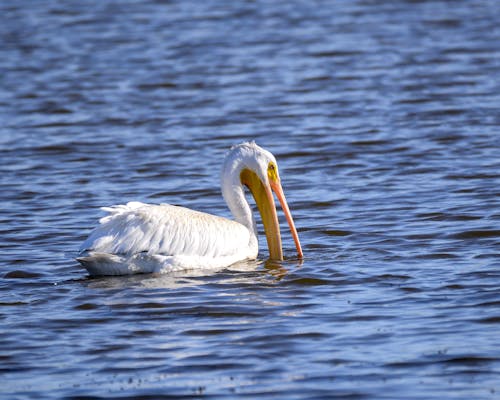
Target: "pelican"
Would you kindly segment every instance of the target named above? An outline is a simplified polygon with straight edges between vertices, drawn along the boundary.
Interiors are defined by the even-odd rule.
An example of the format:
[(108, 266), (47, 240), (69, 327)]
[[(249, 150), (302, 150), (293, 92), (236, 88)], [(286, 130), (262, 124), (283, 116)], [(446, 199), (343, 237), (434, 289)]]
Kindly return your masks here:
[(121, 275), (158, 272), (163, 273), (188, 269), (222, 268), (244, 260), (256, 259), (258, 254), (258, 244), (256, 223), (250, 206), (245, 196), (245, 187), (249, 189), (255, 201), (263, 223), (271, 260), (283, 260), (282, 242), (273, 191), (279, 201), (289, 226), (300, 259), (303, 255), (296, 228), (282, 188), (276, 160), (273, 155), (253, 142), (246, 142), (232, 147), (226, 156), (221, 173), (222, 194), (233, 216), (234, 220), (168, 204), (153, 205), (136, 202), (101, 208), (109, 214), (99, 220), (100, 224), (90, 234), (81, 247), (78, 260), (92, 276), (107, 275)]

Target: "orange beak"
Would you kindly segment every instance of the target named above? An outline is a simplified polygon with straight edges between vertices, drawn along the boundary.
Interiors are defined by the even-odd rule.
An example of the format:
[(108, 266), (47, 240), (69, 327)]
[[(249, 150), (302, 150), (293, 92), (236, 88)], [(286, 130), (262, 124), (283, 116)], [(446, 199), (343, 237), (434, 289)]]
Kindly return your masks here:
[(284, 213), (290, 229), (297, 251), (298, 258), (302, 259), (303, 255), (297, 231), (290, 211), (279, 179), (275, 181), (270, 183), (272, 189), (276, 195), (280, 203), (282, 209)]
[(276, 208), (272, 191), (274, 191), (280, 203), (286, 218), (296, 246), (299, 259), (303, 258), (303, 254), (295, 225), (279, 180), (279, 178), (274, 179), (270, 179), (270, 185), (265, 185), (258, 176), (257, 174), (249, 169), (245, 168), (240, 175), (241, 182), (248, 187), (252, 194), (259, 210), (264, 227), (271, 260), (283, 260), (282, 244), (280, 231)]

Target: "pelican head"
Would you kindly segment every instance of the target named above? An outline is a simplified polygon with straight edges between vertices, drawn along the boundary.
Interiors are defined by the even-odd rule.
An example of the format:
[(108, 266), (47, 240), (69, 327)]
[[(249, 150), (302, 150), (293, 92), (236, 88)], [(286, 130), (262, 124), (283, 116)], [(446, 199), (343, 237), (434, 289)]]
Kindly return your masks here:
[(264, 227), (271, 260), (283, 260), (282, 242), (276, 208), (273, 195), (273, 191), (281, 205), (294, 240), (299, 258), (303, 257), (302, 251), (295, 225), (282, 188), (276, 159), (270, 152), (260, 147), (254, 142), (247, 142), (232, 147), (226, 157), (222, 172), (222, 189), (224, 197), (236, 220), (251, 228), (256, 233), (255, 224), (250, 207), (245, 199), (243, 187), (247, 187), (251, 193), (259, 210)]

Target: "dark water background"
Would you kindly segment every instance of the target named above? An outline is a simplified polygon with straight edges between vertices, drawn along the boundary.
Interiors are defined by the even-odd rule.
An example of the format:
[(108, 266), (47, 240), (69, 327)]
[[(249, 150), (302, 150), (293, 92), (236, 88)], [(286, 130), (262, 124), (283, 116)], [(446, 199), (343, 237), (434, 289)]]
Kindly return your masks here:
[[(498, 1), (194, 1), (39, 1), (0, 2), (0, 397), (7, 399), (40, 398), (148, 398), (425, 399), (499, 399), (500, 393), (500, 7)], [(72, 257), (101, 214), (99, 207), (133, 200), (178, 204), (229, 217), (219, 192), (219, 171), (225, 151), (232, 145), (253, 138), (276, 155), (307, 259), (300, 266), (293, 258), (279, 265), (265, 264), (267, 250), (263, 242), (260, 260), (215, 273), (89, 279)], [(289, 233), (283, 232), (286, 255), (295, 254)]]

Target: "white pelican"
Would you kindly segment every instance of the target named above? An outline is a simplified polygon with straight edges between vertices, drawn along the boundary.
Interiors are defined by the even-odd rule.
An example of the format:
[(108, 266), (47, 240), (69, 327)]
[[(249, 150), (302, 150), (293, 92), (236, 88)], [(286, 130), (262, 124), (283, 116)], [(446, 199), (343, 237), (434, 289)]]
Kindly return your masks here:
[(299, 258), (302, 258), (302, 251), (296, 229), (281, 186), (276, 159), (271, 153), (258, 146), (254, 141), (233, 146), (226, 156), (221, 175), (222, 194), (234, 217), (234, 221), (225, 218), (166, 204), (154, 205), (135, 202), (104, 208), (109, 214), (100, 220), (100, 224), (80, 247), (80, 255), (77, 259), (88, 271), (90, 275), (122, 275), (138, 273), (163, 272), (199, 268), (222, 268), (243, 260), (256, 258), (258, 253), (257, 229), (251, 208), (245, 197), (244, 185), (249, 189), (256, 203), (262, 219), (269, 249), (270, 259), (283, 260), (282, 246), (278, 219), (272, 191), (276, 194), (288, 222)]

